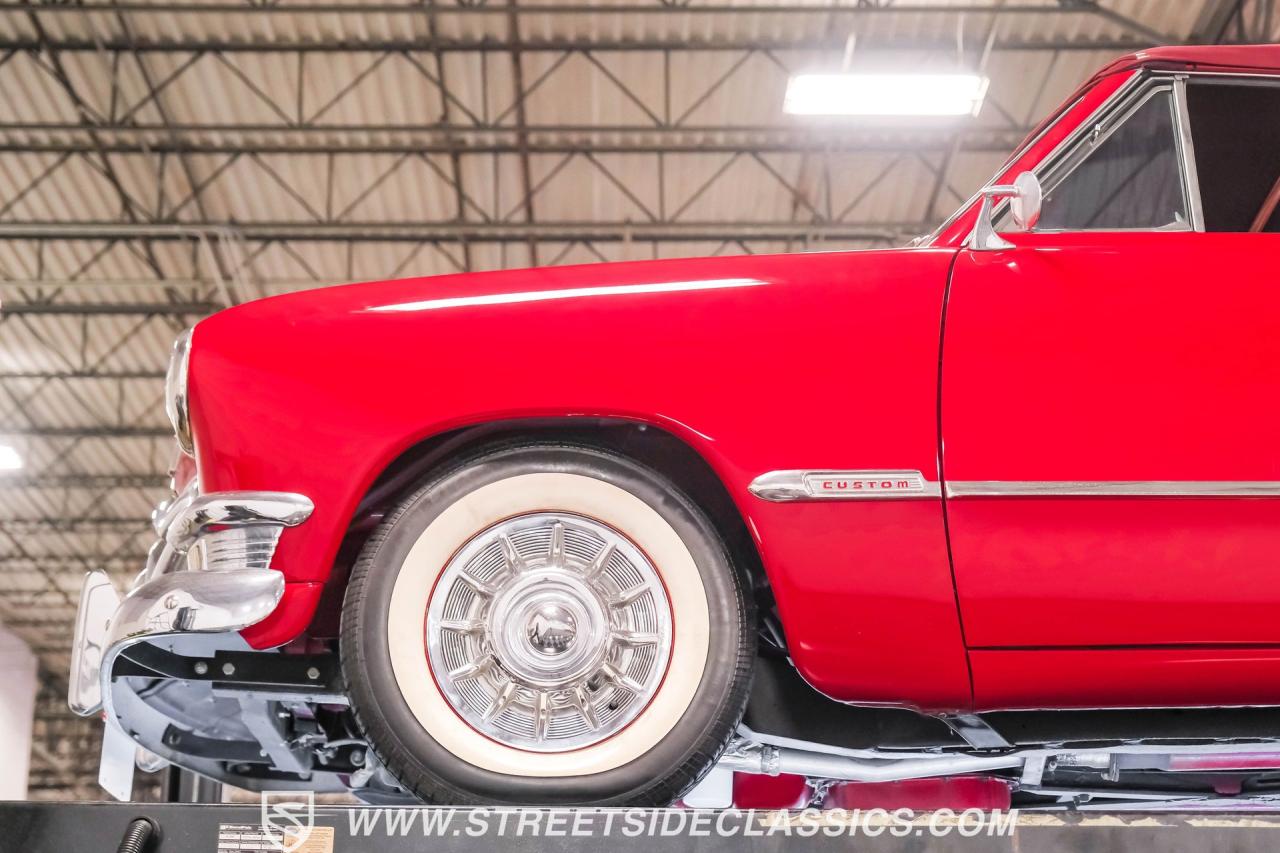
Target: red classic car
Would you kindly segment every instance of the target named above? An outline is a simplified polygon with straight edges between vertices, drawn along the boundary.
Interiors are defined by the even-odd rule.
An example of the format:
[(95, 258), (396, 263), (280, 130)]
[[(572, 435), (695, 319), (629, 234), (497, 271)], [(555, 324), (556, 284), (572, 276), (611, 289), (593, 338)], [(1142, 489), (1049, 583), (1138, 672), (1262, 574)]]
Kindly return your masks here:
[(133, 761), (176, 764), (248, 788), (350, 789), (368, 801), (605, 804), (716, 802), (734, 772), (807, 776), (816, 803), (829, 780), (886, 781), (979, 774), (1001, 781), (1024, 803), (1160, 801), (1267, 798), (1280, 774), (1280, 342), (1280, 46), (1160, 48), (1117, 60), (1088, 81), (1020, 147), (993, 182), (934, 233), (901, 250), (679, 260), (500, 272), (359, 284), (265, 299), (209, 316), (177, 342), (168, 382), (169, 413), (182, 451), (148, 564), (123, 596), (99, 573), (85, 581), (69, 697), (75, 711), (106, 716), (103, 785), (126, 797)]

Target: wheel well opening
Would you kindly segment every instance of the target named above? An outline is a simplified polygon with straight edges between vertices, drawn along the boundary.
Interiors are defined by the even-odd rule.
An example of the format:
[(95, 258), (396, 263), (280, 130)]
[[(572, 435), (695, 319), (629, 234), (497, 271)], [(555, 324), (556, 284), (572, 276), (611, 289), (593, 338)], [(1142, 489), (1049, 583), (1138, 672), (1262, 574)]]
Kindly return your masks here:
[(560, 418), (500, 422), (464, 428), (429, 438), (405, 451), (377, 478), (358, 507), (340, 556), (354, 555), (383, 516), (437, 468), (458, 456), (482, 450), (487, 446), (523, 439), (541, 439), (578, 442), (614, 452), (653, 469), (669, 479), (705, 512), (723, 537), (734, 563), (746, 573), (757, 598), (768, 597), (768, 582), (757, 550), (742, 517), (722, 481), (702, 455), (672, 433), (645, 423), (603, 418)]

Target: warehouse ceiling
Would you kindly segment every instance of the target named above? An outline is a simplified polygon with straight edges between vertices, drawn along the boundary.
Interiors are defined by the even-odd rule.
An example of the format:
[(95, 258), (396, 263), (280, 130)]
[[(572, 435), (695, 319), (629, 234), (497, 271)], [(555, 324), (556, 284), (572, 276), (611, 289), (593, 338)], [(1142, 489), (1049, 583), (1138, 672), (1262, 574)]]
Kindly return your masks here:
[[(77, 588), (86, 569), (105, 567), (122, 583), (140, 568), (150, 539), (147, 513), (165, 494), (173, 444), (163, 412), (162, 374), (172, 338), (207, 312), (264, 295), (345, 281), (511, 267), (689, 255), (750, 253), (895, 245), (930, 229), (982, 183), (1031, 127), (1092, 71), (1118, 54), (1160, 43), (1275, 41), (1274, 3), (1261, 0), (1038, 0), (1031, 2), (648, 0), (616, 5), (575, 0), (478, 0), (436, 3), (375, 0), (223, 0), (19, 3), (0, 1), (0, 442), (19, 449), (25, 469), (0, 475), (0, 621), (27, 640), (41, 658), (46, 686), (33, 761), (33, 795), (65, 795), (92, 782), (94, 728), (65, 721), (56, 696), (64, 689)], [(966, 120), (823, 122), (783, 116), (781, 95), (791, 72), (841, 69), (982, 69), (993, 81), (980, 117)]]

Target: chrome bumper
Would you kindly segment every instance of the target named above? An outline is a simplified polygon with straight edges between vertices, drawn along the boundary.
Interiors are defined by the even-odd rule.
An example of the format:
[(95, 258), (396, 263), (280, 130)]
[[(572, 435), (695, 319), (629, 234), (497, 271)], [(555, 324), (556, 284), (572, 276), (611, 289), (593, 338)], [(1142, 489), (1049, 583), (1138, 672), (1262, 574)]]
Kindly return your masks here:
[(176, 634), (238, 631), (262, 620), (274, 610), (284, 592), (284, 576), (268, 567), (281, 531), (304, 521), (314, 509), (310, 500), (294, 493), (228, 492), (199, 496), (187, 494), (160, 510), (155, 519), (159, 541), (153, 547), (146, 566), (125, 596), (119, 595), (105, 572), (90, 572), (83, 585), (73, 641), (68, 703), (73, 712), (86, 717), (104, 709), (112, 720), (111, 675), (116, 656), (136, 642)]

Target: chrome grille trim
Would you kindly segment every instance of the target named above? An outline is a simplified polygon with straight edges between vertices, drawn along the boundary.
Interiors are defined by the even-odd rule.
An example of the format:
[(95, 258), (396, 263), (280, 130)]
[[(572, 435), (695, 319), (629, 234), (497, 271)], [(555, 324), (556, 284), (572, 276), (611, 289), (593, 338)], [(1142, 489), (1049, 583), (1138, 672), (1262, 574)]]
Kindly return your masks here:
[(150, 549), (146, 566), (133, 582), (132, 589), (163, 575), (181, 570), (252, 570), (268, 568), (283, 529), (301, 524), (313, 511), (313, 503), (305, 496), (287, 492), (231, 491), (199, 495), (193, 481), (181, 495), (160, 505), (153, 514), (152, 521), (159, 538)]
[(232, 527), (205, 533), (192, 544), (187, 553), (188, 567), (192, 570), (246, 570), (268, 569), (284, 527), (264, 524), (244, 527)]

